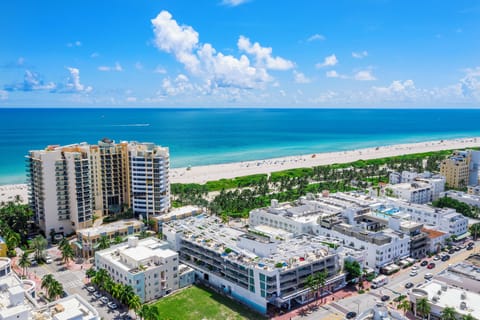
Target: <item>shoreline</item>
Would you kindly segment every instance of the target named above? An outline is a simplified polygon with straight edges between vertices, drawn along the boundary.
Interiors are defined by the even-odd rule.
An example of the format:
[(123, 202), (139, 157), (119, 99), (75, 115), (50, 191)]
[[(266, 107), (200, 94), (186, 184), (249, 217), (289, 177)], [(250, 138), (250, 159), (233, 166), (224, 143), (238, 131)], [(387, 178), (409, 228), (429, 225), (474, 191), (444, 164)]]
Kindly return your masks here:
[(198, 166), (192, 166), (188, 171), (187, 167), (170, 169), (170, 183), (195, 183), (202, 184), (208, 181), (212, 181), (256, 174), (269, 174), (273, 172), (299, 168), (312, 167), (322, 165), (327, 165), (337, 163), (347, 163), (359, 160), (365, 160), (411, 154), (454, 149), (461, 149), (475, 147), (480, 147), (480, 137), (470, 137), (466, 138), (461, 138), (445, 140), (441, 140), (373, 147), (346, 151), (329, 152), (310, 154), (298, 156), (291, 156), (261, 160), (237, 162), (222, 164)]
[[(267, 159), (199, 166), (192, 166), (188, 171), (186, 167), (180, 168), (170, 168), (170, 183), (197, 183), (201, 184), (211, 181), (226, 179), (256, 174), (269, 174), (272, 172), (298, 168), (304, 168), (337, 163), (347, 163), (359, 160), (367, 160), (402, 155), (454, 149), (461, 149), (475, 147), (480, 147), (480, 137), (456, 138), (455, 139), (430, 141), (414, 143), (389, 145), (344, 151), (327, 152), (295, 156), (290, 156)], [(28, 199), (28, 184), (10, 184), (0, 185), (0, 202), (14, 201), (16, 195), (21, 196), (22, 203), (26, 203)]]

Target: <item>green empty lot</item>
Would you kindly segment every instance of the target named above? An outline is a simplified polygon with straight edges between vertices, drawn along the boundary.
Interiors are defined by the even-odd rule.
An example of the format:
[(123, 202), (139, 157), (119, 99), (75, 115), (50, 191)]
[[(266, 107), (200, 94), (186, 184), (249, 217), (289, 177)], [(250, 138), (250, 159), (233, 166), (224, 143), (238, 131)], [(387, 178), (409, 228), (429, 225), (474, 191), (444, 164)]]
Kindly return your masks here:
[(161, 319), (202, 320), (200, 319), (210, 320), (219, 319), (217, 320), (234, 319), (267, 319), (240, 304), (230, 299), (203, 287), (196, 286), (192, 286), (173, 295), (162, 299), (156, 303), (160, 311)]

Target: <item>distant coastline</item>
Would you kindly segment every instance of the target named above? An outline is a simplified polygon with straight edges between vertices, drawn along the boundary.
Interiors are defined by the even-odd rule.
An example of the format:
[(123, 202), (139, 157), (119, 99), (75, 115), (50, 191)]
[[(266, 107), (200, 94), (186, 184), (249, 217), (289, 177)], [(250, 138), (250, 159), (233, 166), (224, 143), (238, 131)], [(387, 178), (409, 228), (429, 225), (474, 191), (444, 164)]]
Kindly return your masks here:
[(171, 169), (171, 183), (204, 183), (209, 181), (232, 178), (256, 174), (268, 174), (273, 172), (296, 168), (309, 167), (339, 163), (343, 163), (402, 155), (454, 149), (461, 149), (475, 147), (480, 147), (480, 137), (433, 141), (405, 144), (399, 144), (388, 146), (382, 146), (346, 151), (319, 153), (300, 156), (295, 156), (276, 158), (264, 160), (250, 161), (213, 165), (183, 168)]

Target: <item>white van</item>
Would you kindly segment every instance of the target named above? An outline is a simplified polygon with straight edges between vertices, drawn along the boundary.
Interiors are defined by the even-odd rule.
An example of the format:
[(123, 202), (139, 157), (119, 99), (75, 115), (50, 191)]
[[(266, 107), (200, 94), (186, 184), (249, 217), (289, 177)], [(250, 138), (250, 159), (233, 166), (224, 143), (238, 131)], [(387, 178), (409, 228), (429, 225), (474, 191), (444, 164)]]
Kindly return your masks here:
[(388, 277), (384, 275), (379, 275), (379, 276), (372, 280), (371, 288), (378, 288), (388, 283)]

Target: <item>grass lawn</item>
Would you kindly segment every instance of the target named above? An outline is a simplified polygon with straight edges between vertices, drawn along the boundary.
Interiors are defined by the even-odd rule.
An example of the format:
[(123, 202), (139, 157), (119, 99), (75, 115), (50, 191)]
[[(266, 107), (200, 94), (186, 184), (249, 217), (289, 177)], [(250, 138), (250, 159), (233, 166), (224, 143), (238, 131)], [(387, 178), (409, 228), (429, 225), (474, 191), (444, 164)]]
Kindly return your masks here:
[(232, 300), (204, 287), (196, 286), (192, 286), (168, 297), (162, 299), (155, 304), (160, 308), (161, 319), (203, 320), (202, 319), (208, 320), (245, 319), (266, 319), (265, 317), (250, 310), (246, 307)]

